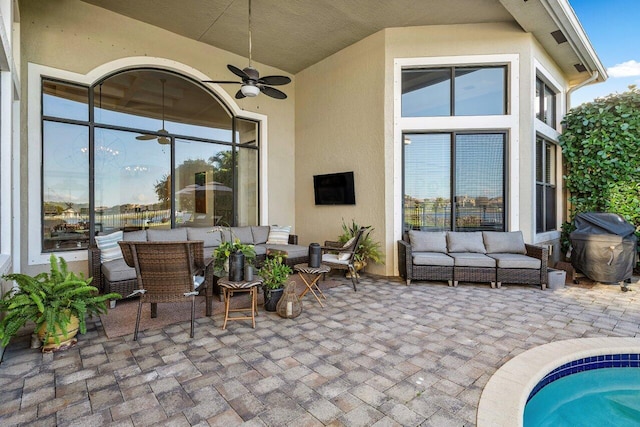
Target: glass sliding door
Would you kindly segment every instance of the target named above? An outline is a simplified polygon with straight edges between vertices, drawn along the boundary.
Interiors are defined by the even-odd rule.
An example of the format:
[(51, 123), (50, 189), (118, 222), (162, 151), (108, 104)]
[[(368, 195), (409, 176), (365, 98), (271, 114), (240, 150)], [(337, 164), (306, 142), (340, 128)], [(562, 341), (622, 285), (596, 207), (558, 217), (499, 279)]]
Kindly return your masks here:
[(238, 194), (237, 216), (236, 220), (238, 225), (259, 225), (259, 215), (258, 205), (259, 201), (258, 192), (259, 166), (258, 137), (258, 124), (252, 121), (236, 119), (236, 136), (238, 144), (237, 157), (237, 186), (236, 190)]
[(452, 230), (457, 231), (473, 231), (488, 230), (503, 231), (505, 227), (505, 152), (506, 136), (502, 133), (489, 134), (479, 133), (436, 133), (432, 134), (404, 134), (404, 230), (414, 229), (436, 231)]

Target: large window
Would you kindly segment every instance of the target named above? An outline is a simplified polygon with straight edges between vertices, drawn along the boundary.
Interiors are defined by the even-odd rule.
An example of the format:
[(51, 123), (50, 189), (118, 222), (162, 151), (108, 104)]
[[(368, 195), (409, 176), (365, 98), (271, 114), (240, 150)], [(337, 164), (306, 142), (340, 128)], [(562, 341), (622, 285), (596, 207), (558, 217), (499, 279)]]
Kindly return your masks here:
[(218, 224), (239, 225), (254, 225), (258, 223), (258, 123), (233, 117), (225, 106), (201, 85), (180, 75), (155, 69), (137, 69), (114, 74), (90, 87), (46, 79), (42, 81), (43, 129), (43, 232), (43, 251), (84, 248), (89, 245), (91, 236), (97, 233), (124, 230), (189, 226), (211, 227)]
[(536, 118), (551, 127), (555, 129), (556, 125), (556, 95), (553, 89), (549, 86), (541, 79), (537, 77), (536, 81), (536, 85), (535, 108)]
[(401, 105), (403, 117), (469, 116), (482, 115), (502, 115), (507, 114), (507, 66), (471, 67), (428, 68), (402, 69), (402, 92)]
[(404, 229), (471, 231), (488, 230), (505, 231), (505, 151), (506, 135), (502, 133), (431, 133), (421, 134), (404, 134)]
[(540, 233), (557, 229), (556, 216), (556, 144), (539, 137), (536, 140), (536, 232)]

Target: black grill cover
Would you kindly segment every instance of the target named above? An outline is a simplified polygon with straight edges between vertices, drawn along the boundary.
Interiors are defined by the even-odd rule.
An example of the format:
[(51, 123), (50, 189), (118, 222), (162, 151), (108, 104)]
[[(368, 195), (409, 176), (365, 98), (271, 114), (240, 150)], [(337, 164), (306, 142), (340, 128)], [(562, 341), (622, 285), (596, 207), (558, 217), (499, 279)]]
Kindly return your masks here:
[(611, 213), (592, 212), (577, 214), (574, 223), (577, 229), (570, 234), (572, 249), (571, 257), (572, 265), (594, 281), (605, 283), (617, 283), (628, 279), (632, 276), (636, 253), (637, 239), (634, 233), (635, 227), (619, 215)]

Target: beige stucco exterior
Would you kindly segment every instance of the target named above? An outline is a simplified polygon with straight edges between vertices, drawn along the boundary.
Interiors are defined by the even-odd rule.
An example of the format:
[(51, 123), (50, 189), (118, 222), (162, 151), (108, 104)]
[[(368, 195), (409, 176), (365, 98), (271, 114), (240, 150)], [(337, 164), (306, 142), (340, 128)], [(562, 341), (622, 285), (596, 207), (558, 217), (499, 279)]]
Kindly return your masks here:
[[(283, 101), (263, 96), (238, 101), (236, 108), (264, 115), (267, 119), (266, 179), (262, 183), (268, 195), (263, 222), (269, 224), (290, 224), (303, 245), (338, 238), (342, 221), (374, 226), (373, 238), (381, 242), (386, 260), (385, 264), (367, 267), (371, 273), (397, 275), (396, 241), (401, 235), (402, 220), (398, 214), (401, 202), (400, 128), (395, 113), (398, 102), (396, 60), (410, 58), (462, 58), (474, 64), (474, 57), (513, 56), (509, 115), (494, 129), (508, 131), (508, 229), (522, 230), (528, 242), (553, 241), (555, 235), (535, 236), (534, 140), (537, 130), (533, 117), (536, 64), (540, 64), (563, 92), (568, 84), (559, 69), (531, 35), (512, 23), (487, 24), (445, 25), (384, 29), (293, 75), (293, 83), (286, 88), (289, 98)], [(28, 93), (37, 89), (28, 85), (28, 62), (84, 75), (117, 60), (136, 57), (158, 58), (175, 62), (177, 71), (192, 69), (211, 79), (230, 79), (225, 64), (244, 64), (246, 58), (76, 0), (44, 1), (22, 2), (22, 92), (21, 115), (29, 117)], [(355, 174), (356, 206), (315, 206), (313, 192), (313, 175), (353, 170)], [(444, 118), (436, 126), (432, 120), (425, 128), (411, 128), (412, 131), (475, 129), (480, 120), (461, 118)], [(22, 212), (40, 208), (29, 203), (28, 180), (38, 178), (39, 172), (23, 167), (20, 206)], [(28, 165), (30, 133), (35, 132), (26, 119), (21, 121), (21, 164)], [(48, 266), (30, 261), (28, 245), (21, 245), (21, 270), (30, 273), (44, 270)], [(28, 242), (28, 229), (41, 226), (23, 219), (20, 234), (21, 241)], [(261, 64), (256, 64), (263, 74), (287, 74)], [(238, 86), (221, 86), (213, 90), (224, 90), (232, 97)], [(71, 268), (86, 272), (86, 261), (78, 260)]]

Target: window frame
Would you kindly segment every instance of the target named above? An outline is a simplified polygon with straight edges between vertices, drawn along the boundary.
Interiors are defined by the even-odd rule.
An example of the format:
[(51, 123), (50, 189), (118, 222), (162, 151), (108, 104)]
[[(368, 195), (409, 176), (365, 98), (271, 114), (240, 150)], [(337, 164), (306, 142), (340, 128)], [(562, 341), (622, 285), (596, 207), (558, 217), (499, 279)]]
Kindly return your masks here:
[[(557, 163), (559, 147), (555, 142), (541, 135), (537, 135), (535, 140), (536, 170), (535, 184), (536, 190), (536, 202), (535, 209), (536, 215), (535, 230), (536, 234), (558, 231), (557, 209), (558, 193), (558, 184)], [(547, 228), (547, 189), (553, 189), (553, 195), (554, 199), (553, 207), (555, 211), (553, 215), (555, 219), (555, 228)], [(537, 191), (539, 187), (542, 187), (542, 202), (538, 205)], [(542, 181), (538, 179), (537, 173), (538, 169), (538, 161), (541, 161)], [(547, 154), (547, 146), (552, 148), (550, 156), (553, 157), (551, 165), (549, 167), (549, 157)], [(542, 148), (540, 151), (542, 154), (542, 159), (539, 158), (538, 147), (538, 142), (542, 142)], [(550, 182), (547, 182), (546, 175), (546, 171), (550, 172)], [(537, 218), (539, 213), (543, 224), (539, 224)], [(541, 225), (540, 229), (537, 227)]]
[[(537, 107), (538, 109), (536, 114), (534, 115), (537, 120), (553, 129), (557, 129), (558, 119), (558, 95), (560, 91), (558, 90), (539, 74), (536, 74), (535, 89), (540, 94)], [(544, 108), (547, 100), (547, 93), (551, 94), (552, 117), (548, 118), (546, 116), (547, 110)], [(534, 101), (536, 98), (534, 95)]]
[[(183, 77), (199, 82), (210, 79), (209, 76), (187, 65), (169, 59), (145, 56), (120, 58), (103, 64), (84, 74), (33, 63), (27, 63), (27, 95), (28, 103), (27, 126), (29, 130), (27, 137), (28, 152), (27, 159), (28, 170), (35, 174), (41, 174), (38, 178), (29, 180), (27, 185), (28, 189), (27, 203), (29, 208), (24, 220), (27, 225), (27, 265), (44, 265), (48, 264), (51, 253), (42, 251), (41, 237), (42, 231), (42, 211), (41, 207), (42, 195), (41, 175), (42, 171), (42, 139), (41, 118), (42, 112), (40, 82), (45, 77), (89, 86), (111, 74), (121, 70), (139, 68), (156, 68), (162, 71), (172, 71)], [(198, 83), (204, 88), (218, 98), (231, 112), (237, 118), (255, 121), (260, 142), (258, 165), (259, 188), (258, 194), (259, 224), (268, 223), (268, 195), (267, 191), (268, 179), (268, 119), (266, 115), (242, 109), (233, 97), (219, 85)], [(88, 253), (86, 248), (62, 253), (68, 262), (88, 260)]]

